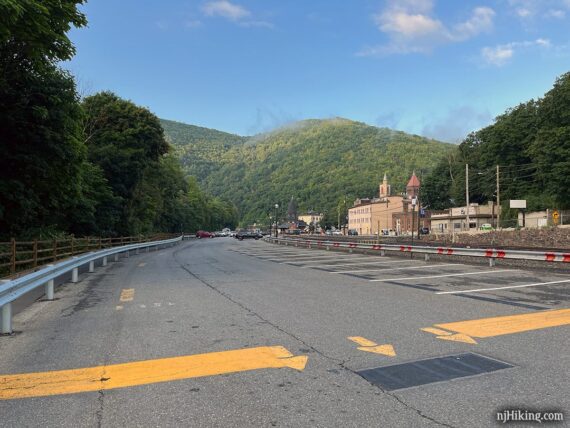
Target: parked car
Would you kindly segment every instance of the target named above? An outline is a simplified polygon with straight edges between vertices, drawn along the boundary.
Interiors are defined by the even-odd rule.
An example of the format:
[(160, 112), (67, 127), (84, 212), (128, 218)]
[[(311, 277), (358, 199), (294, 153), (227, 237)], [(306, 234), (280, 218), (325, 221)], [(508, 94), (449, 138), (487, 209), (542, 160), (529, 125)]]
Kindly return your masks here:
[(358, 236), (358, 231), (355, 229), (349, 229), (348, 231), (348, 235), (351, 236)]
[(419, 232), (421, 233), (419, 234), (425, 235), (429, 234), (429, 228), (425, 227), (421, 227), (423, 228), (420, 228)]
[(196, 236), (198, 239), (207, 238), (214, 238), (215, 235), (213, 233), (205, 231), (200, 230), (196, 232)]
[(342, 235), (342, 232), (340, 230), (336, 230), (331, 233), (336, 236)]
[(251, 231), (241, 231), (236, 234), (235, 238), (239, 240), (248, 239), (253, 239), (257, 240), (263, 237), (264, 236), (260, 233)]
[(482, 224), (480, 227), (480, 230), (484, 230), (482, 231), (489, 230), (494, 230), (494, 229), (491, 224), (487, 223), (486, 224)]

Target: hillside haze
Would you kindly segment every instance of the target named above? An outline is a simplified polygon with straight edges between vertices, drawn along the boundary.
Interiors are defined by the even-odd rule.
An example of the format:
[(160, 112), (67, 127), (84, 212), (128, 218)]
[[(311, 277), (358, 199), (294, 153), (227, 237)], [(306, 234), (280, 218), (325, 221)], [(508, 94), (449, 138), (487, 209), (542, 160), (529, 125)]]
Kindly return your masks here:
[(357, 197), (372, 197), (377, 195), (378, 185), (384, 174), (388, 174), (393, 193), (403, 192), (408, 179), (414, 169), (420, 177), (430, 172), (441, 158), (456, 146), (430, 139), (384, 128), (379, 128), (341, 118), (326, 120), (303, 120), (268, 133), (245, 137), (170, 121), (162, 121), (168, 140), (174, 145), (186, 173), (196, 177), (206, 191), (234, 203), (238, 207), (244, 224), (257, 223), (266, 224), (275, 204), (279, 203), (283, 214), (292, 195), (297, 199), (300, 211), (311, 209), (329, 214), (335, 219), (339, 202), (346, 198), (348, 205)]

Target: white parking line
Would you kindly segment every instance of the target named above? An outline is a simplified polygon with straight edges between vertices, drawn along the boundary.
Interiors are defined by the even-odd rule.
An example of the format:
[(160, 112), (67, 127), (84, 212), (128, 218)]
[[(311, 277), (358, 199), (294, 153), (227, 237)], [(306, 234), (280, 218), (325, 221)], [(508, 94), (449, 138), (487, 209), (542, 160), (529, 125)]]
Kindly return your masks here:
[(497, 270), (478, 272), (472, 272), (452, 274), (447, 274), (430, 276), (416, 277), (396, 278), (380, 279), (376, 279), (368, 280), (371, 282), (376, 282), (399, 281), (423, 279), (437, 278), (458, 276), (473, 275), (479, 275), (494, 273), (509, 272), (513, 272), (516, 270), (512, 270)]
[[(320, 255), (310, 254), (309, 255), (305, 255), (289, 256), (287, 255), (279, 257), (282, 259), (287, 259), (291, 261), (293, 261), (297, 259), (301, 260), (308, 259), (338, 259), (339, 257), (332, 255), (329, 254), (325, 255), (326, 254)], [(270, 258), (266, 258), (264, 259), (274, 260), (278, 260), (276, 257), (279, 255), (275, 255)], [(343, 257), (347, 259), (347, 256)]]
[[(355, 261), (351, 263), (343, 263), (335, 264), (323, 265), (323, 267), (337, 267), (341, 266), (364, 265), (370, 265), (385, 264), (408, 263), (411, 261), (409, 260), (387, 260), (385, 259), (382, 261), (365, 262), (359, 261)], [(301, 269), (313, 268), (313, 266), (302, 266)]]
[[(326, 260), (312, 261), (314, 262), (308, 261), (305, 264), (305, 265), (310, 264), (315, 264), (322, 263), (326, 261), (332, 262), (333, 261), (338, 260), (338, 258), (334, 257), (336, 258), (330, 258), (330, 260), (324, 259)], [(280, 262), (283, 264), (289, 264), (298, 262), (302, 262), (302, 260), (297, 260), (299, 261), (294, 261)], [(354, 257), (353, 260), (358, 259), (365, 259), (369, 260), (370, 258), (370, 256), (366, 257)], [(347, 260), (351, 258), (346, 258), (343, 260)]]
[(430, 265), (424, 266), (410, 266), (397, 268), (379, 269), (366, 269), (362, 270), (344, 271), (340, 271), (330, 272), (328, 273), (341, 274), (351, 273), (368, 272), (378, 272), (398, 270), (415, 269), (424, 269), (440, 267), (445, 266), (464, 266), (461, 264), (454, 264), (451, 263), (447, 264)]
[(557, 284), (570, 282), (570, 280), (561, 280), (559, 281), (553, 281), (541, 283), (537, 283), (520, 285), (509, 286), (488, 288), (474, 289), (460, 291), (456, 291), (436, 292), (436, 294), (459, 294), (472, 293), (486, 291), (491, 291), (509, 289), (521, 288), (538, 286), (545, 285)]

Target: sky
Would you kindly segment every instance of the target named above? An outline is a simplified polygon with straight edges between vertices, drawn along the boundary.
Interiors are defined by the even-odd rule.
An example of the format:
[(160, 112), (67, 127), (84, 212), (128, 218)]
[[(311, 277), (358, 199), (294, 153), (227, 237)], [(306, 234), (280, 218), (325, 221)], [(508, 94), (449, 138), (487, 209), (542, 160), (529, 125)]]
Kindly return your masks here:
[(557, 76), (570, 71), (570, 0), (193, 0), (92, 0), (81, 7), (89, 22), (89, 27), (71, 30), (70, 36), (78, 51), (75, 58), (63, 65), (75, 74), (82, 96), (108, 89), (149, 109), (159, 117), (243, 135), (254, 135), (301, 119), (341, 117), (451, 142), (459, 142), (470, 132), (490, 124), (507, 109), (542, 95), (551, 88)]

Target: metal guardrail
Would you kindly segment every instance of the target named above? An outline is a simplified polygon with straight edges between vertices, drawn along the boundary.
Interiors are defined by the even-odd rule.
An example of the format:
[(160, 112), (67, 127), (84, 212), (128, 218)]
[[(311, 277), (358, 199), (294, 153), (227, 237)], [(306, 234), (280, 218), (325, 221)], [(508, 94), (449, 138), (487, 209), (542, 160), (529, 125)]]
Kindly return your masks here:
[(45, 266), (37, 271), (12, 280), (0, 281), (0, 305), (2, 316), (2, 334), (10, 334), (13, 332), (12, 327), (12, 310), (11, 303), (27, 293), (39, 287), (44, 286), (45, 290), (46, 300), (54, 300), (54, 279), (71, 271), (71, 283), (78, 283), (79, 267), (89, 264), (89, 272), (94, 272), (95, 264), (96, 261), (102, 259), (102, 265), (106, 267), (108, 256), (114, 256), (114, 261), (118, 261), (120, 254), (125, 253), (129, 256), (130, 251), (136, 251), (138, 255), (139, 249), (145, 249), (165, 247), (174, 245), (180, 242), (183, 236), (172, 239), (132, 244), (124, 246), (111, 248), (99, 251), (87, 253), (80, 256), (74, 257), (56, 264)]
[(286, 246), (290, 243), (296, 246), (305, 246), (309, 248), (324, 248), (329, 249), (333, 248), (363, 249), (377, 251), (382, 255), (387, 251), (414, 253), (424, 254), (426, 262), (430, 255), (463, 256), (476, 257), (484, 257), (489, 259), (489, 265), (494, 267), (497, 259), (511, 259), (528, 260), (548, 262), (555, 262), (570, 263), (570, 253), (555, 251), (542, 251), (508, 250), (490, 249), (472, 248), (420, 246), (402, 245), (378, 244), (366, 244), (354, 242), (338, 242), (306, 239), (284, 238), (276, 238), (272, 237), (265, 240), (278, 244), (283, 242)]

